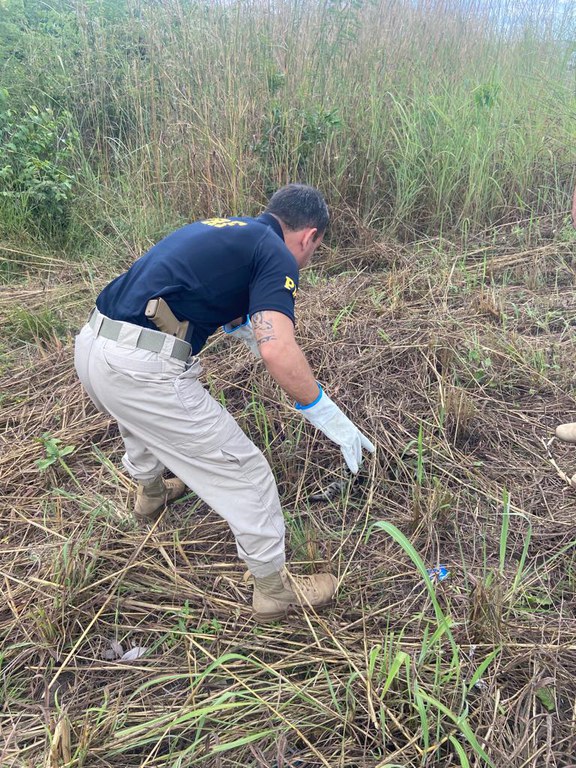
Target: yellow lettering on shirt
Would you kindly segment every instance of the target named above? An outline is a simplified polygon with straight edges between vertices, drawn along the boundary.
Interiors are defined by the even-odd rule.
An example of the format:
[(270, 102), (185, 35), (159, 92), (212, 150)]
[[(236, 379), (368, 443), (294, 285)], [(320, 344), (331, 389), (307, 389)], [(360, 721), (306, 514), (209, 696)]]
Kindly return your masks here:
[(291, 278), (287, 276), (285, 282), (284, 287), (288, 290), (295, 296), (297, 292), (295, 281)]
[(238, 221), (234, 221), (229, 219), (223, 218), (213, 218), (204, 220), (200, 223), (213, 227), (219, 228), (233, 226), (246, 226), (248, 222)]

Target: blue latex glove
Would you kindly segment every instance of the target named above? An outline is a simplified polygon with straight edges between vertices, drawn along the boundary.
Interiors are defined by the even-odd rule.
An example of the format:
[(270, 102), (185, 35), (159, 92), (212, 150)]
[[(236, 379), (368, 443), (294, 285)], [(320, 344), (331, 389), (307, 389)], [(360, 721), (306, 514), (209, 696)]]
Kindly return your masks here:
[(324, 392), (319, 384), (319, 394), (316, 400), (306, 406), (296, 403), (295, 406), (309, 422), (322, 431), (326, 436), (340, 447), (345, 461), (350, 471), (356, 475), (363, 460), (362, 453), (362, 448), (374, 453), (375, 447), (368, 439)]
[(230, 322), (221, 327), (225, 333), (232, 336), (237, 339), (241, 340), (250, 350), (255, 357), (261, 358), (260, 351), (255, 337), (253, 331), (249, 316), (248, 315), (246, 321), (238, 326), (233, 326)]

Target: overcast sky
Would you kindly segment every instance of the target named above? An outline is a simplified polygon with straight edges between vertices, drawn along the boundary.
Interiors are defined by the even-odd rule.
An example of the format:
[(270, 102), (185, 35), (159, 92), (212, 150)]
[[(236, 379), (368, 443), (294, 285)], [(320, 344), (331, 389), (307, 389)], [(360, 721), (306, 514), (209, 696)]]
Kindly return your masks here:
[(460, 0), (464, 7), (479, 8), (484, 9), (497, 18), (501, 24), (509, 28), (516, 28), (527, 22), (537, 22), (546, 26), (553, 27), (566, 38), (576, 35), (576, 0)]

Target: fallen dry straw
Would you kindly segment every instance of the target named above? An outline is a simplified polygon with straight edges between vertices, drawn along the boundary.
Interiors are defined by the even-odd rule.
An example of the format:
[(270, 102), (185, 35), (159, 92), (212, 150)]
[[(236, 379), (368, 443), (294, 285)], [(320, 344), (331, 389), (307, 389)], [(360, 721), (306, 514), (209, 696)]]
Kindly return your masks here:
[[(72, 369), (71, 341), (50, 340), (6, 353), (3, 376), (2, 522), (0, 564), (3, 594), (0, 616), (2, 687), (0, 762), (2, 766), (72, 765), (77, 766), (441, 766), (485, 764), (466, 732), (466, 722), (495, 766), (567, 766), (575, 748), (576, 652), (575, 579), (576, 495), (550, 466), (543, 445), (557, 422), (576, 417), (572, 386), (574, 368), (571, 254), (555, 246), (516, 259), (502, 254), (465, 261), (432, 247), (397, 253), (379, 246), (370, 258), (346, 254), (352, 270), (332, 277), (330, 262), (304, 279), (299, 298), (299, 337), (320, 381), (378, 445), (377, 456), (366, 463), (363, 482), (330, 501), (312, 503), (309, 497), (343, 473), (338, 450), (303, 424), (262, 368), (219, 336), (203, 355), (206, 381), (270, 458), (283, 496), (293, 568), (301, 572), (328, 567), (342, 579), (337, 605), (320, 616), (297, 616), (278, 626), (257, 628), (250, 619), (250, 593), (228, 529), (193, 494), (172, 508), (153, 531), (139, 531), (127, 515), (133, 484), (120, 470), (121, 445), (115, 425), (94, 410), (79, 388)], [(409, 539), (428, 568), (446, 563), (451, 575), (434, 589), (447, 626), (439, 626), (420, 574), (406, 549), (372, 523), (388, 520)], [(110, 658), (111, 641), (147, 651), (131, 661)], [(576, 450), (559, 446), (554, 457), (570, 476), (576, 468)], [(46, 457), (50, 438), (60, 440), (55, 461), (42, 472), (36, 462)]]

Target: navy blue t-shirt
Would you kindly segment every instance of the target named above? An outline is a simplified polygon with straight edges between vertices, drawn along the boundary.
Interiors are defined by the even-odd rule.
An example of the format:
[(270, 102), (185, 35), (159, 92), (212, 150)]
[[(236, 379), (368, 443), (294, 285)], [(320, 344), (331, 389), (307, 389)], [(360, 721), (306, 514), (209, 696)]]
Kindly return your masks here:
[(284, 243), (281, 226), (273, 216), (265, 213), (256, 219), (250, 218), (208, 219), (190, 224), (170, 234), (135, 261), (128, 271), (115, 279), (99, 294), (96, 303), (99, 311), (110, 318), (157, 329), (145, 315), (145, 308), (149, 299), (163, 297), (179, 321), (188, 320), (192, 328), (190, 340), (193, 354), (199, 353), (209, 336), (220, 326), (242, 316), (265, 310), (279, 311), (294, 320), (294, 298), (298, 285), (298, 264)]

